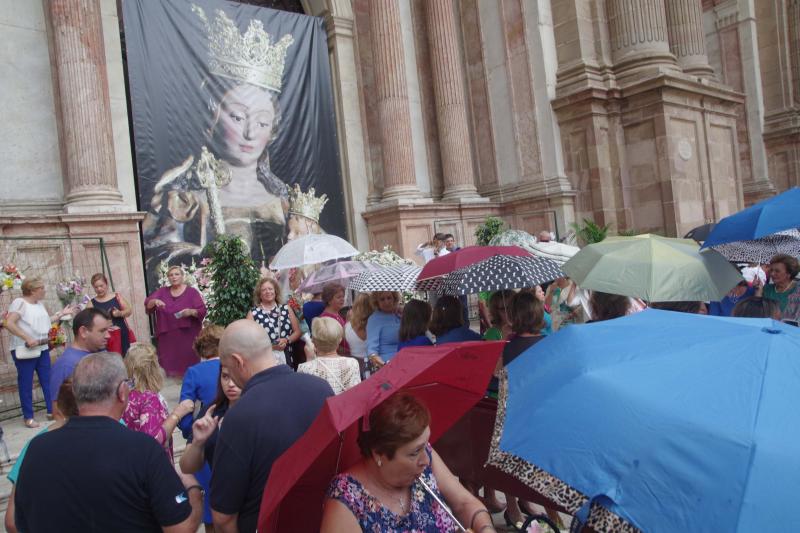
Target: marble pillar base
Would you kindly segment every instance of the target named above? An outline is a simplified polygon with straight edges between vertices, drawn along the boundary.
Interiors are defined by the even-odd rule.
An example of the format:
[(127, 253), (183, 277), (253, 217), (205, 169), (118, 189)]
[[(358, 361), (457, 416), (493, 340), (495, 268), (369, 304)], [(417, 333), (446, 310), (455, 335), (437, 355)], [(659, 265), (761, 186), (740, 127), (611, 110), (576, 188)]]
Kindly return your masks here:
[(599, 224), (612, 224), (612, 231), (658, 232), (671, 236), (683, 235), (692, 228), (734, 213), (744, 206), (736, 127), (736, 106), (743, 102), (742, 95), (725, 86), (679, 73), (661, 73), (653, 76), (622, 81), (618, 89), (604, 91), (591, 88), (558, 97), (553, 104), (559, 119), (567, 175), (576, 191), (576, 219), (588, 218)]
[(476, 201), (448, 202), (438, 201), (372, 206), (362, 215), (368, 226), (370, 249), (379, 249), (388, 244), (402, 256), (422, 263), (422, 258), (413, 254), (419, 244), (430, 240), (436, 232), (452, 233), (459, 246), (475, 245), (475, 230), (489, 216), (499, 217), (506, 221), (509, 228), (524, 230), (534, 235), (541, 230), (550, 230), (563, 237), (571, 223), (575, 221), (574, 214), (573, 193), (564, 192), (547, 196), (539, 195), (533, 196), (525, 189), (516, 189), (516, 192), (504, 193), (504, 201), (500, 202), (485, 197)]
[[(25, 214), (0, 216), (0, 237), (25, 237), (33, 239), (51, 237), (73, 237), (65, 249), (65, 241), (24, 240), (15, 245), (15, 263), (22, 268), (43, 265), (58, 269), (63, 268), (64, 263), (55, 255), (66, 249), (72, 254), (75, 263), (92, 270), (78, 272), (87, 279), (95, 272), (101, 272), (99, 241), (95, 238), (102, 238), (110, 266), (114, 289), (126, 298), (133, 307), (133, 314), (127, 319), (138, 339), (147, 343), (150, 338), (149, 320), (144, 310), (145, 289), (139, 229), (139, 224), (146, 214), (140, 212), (118, 213), (67, 213), (35, 215)], [(55, 287), (47, 287), (48, 297), (49, 312), (56, 312)], [(4, 364), (14, 367), (9, 354), (0, 355), (0, 373)], [(61, 275), (70, 276), (72, 272), (62, 272)], [(88, 295), (93, 297), (93, 292), (89, 288)], [(4, 256), (3, 260), (12, 260)]]

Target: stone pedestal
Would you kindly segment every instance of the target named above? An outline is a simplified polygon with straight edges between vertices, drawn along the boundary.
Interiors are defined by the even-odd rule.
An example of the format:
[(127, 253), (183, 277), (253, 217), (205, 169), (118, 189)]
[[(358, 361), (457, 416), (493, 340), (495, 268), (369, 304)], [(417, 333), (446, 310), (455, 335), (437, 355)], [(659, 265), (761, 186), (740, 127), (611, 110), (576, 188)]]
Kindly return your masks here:
[(369, 12), (372, 46), (374, 51), (375, 73), (384, 177), (383, 200), (420, 196), (415, 177), (409, 105), (400, 21), (399, 5), (395, 0), (371, 0), (369, 4)]
[[(149, 320), (144, 310), (146, 291), (139, 233), (139, 224), (146, 214), (139, 212), (128, 213), (62, 214), (43, 215), (25, 214), (0, 216), (0, 236), (31, 239), (21, 241), (16, 247), (15, 263), (34, 269), (46, 264), (60, 270), (65, 277), (74, 274), (65, 270), (64, 258), (56, 257), (55, 253), (63, 249), (63, 243), (71, 242), (71, 253), (76, 262), (92, 270), (78, 272), (82, 276), (88, 278), (96, 272), (103, 272), (100, 260), (99, 238), (102, 238), (110, 268), (109, 279), (113, 280), (114, 288), (130, 302), (134, 313), (127, 319), (139, 340), (147, 343), (150, 338)], [(36, 240), (50, 237), (73, 238), (69, 241), (58, 240), (51, 248), (46, 240)], [(47, 287), (48, 294), (55, 294), (55, 287)], [(52, 313), (57, 309), (49, 309)]]
[(735, 106), (742, 103), (742, 95), (722, 85), (699, 81), (692, 77), (676, 73), (653, 76), (624, 85), (621, 90), (606, 91), (588, 90), (556, 99), (553, 104), (559, 117), (568, 175), (577, 191), (576, 219), (589, 218), (600, 224), (612, 223), (614, 231), (658, 232), (671, 236), (681, 236), (694, 227), (732, 214), (743, 207), (741, 176), (739, 167)]
[(70, 212), (93, 212), (125, 209), (117, 185), (109, 95), (100, 6), (99, 0), (49, 0), (48, 5), (54, 70), (56, 74), (57, 95), (56, 99), (60, 123), (59, 128), (65, 195), (65, 211)]

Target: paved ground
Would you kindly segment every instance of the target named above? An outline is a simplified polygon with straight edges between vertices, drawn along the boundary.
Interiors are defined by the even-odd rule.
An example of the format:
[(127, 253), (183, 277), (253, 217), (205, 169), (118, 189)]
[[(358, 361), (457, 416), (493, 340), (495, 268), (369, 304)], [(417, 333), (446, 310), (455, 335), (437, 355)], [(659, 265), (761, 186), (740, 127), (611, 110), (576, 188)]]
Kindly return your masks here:
[[(0, 449), (0, 457), (2, 461), (0, 465), (0, 525), (4, 515), (11, 489), (11, 485), (6, 477), (24, 444), (31, 438), (36, 435), (41, 428), (35, 429), (26, 428), (21, 417), (2, 422), (4, 437), (8, 450), (10, 460), (6, 460)], [(180, 389), (180, 381), (168, 380), (162, 393), (171, 409), (175, 406), (179, 397)], [(185, 446), (185, 441), (179, 431), (176, 430), (173, 435), (176, 463)], [(501, 513), (493, 516), (498, 532), (514, 531), (506, 527)], [(44, 427), (45, 421), (44, 412), (36, 412), (36, 418)], [(568, 517), (563, 516), (564, 523), (568, 525)]]

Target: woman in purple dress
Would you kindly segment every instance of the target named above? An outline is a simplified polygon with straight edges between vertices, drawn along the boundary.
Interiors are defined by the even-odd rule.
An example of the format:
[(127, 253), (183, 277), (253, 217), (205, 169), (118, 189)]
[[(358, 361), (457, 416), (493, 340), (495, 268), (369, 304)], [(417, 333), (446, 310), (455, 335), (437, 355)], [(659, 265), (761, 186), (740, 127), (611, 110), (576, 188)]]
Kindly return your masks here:
[(145, 299), (145, 306), (148, 314), (155, 314), (155, 333), (157, 342), (159, 363), (168, 376), (182, 377), (188, 367), (200, 361), (193, 349), (193, 343), (201, 329), (203, 320), (207, 310), (199, 291), (185, 284), (183, 268), (173, 265), (166, 274), (170, 285), (159, 289)]

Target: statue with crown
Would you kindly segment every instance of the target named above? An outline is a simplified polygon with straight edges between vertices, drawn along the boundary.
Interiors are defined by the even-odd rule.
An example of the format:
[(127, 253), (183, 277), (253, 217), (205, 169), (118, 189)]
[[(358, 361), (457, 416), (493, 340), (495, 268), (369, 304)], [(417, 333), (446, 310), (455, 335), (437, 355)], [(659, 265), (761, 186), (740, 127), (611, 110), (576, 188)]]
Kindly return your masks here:
[(261, 21), (252, 19), (245, 33), (220, 9), (212, 16), (193, 3), (192, 10), (202, 23), (208, 38), (208, 73), (200, 88), (208, 109), (206, 144), (195, 154), (190, 154), (180, 165), (165, 172), (156, 183), (143, 227), (145, 245), (148, 251), (148, 268), (161, 262), (189, 264), (192, 259), (200, 256), (204, 247), (219, 234), (238, 234), (249, 247), (254, 261), (267, 261), (277, 252), (286, 237), (293, 238), (306, 233), (319, 233), (319, 215), (326, 201), (325, 195), (317, 199), (312, 188), (304, 194), (297, 185), (292, 190), (271, 171), (268, 147), (276, 135), (281, 122), (279, 99), (287, 51), (294, 41), (291, 33), (274, 40), (264, 29)]

